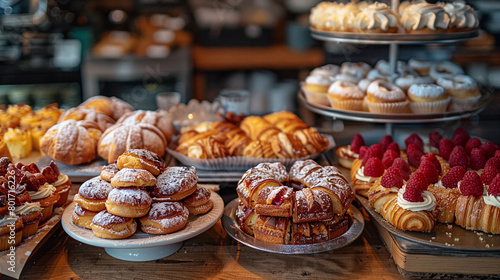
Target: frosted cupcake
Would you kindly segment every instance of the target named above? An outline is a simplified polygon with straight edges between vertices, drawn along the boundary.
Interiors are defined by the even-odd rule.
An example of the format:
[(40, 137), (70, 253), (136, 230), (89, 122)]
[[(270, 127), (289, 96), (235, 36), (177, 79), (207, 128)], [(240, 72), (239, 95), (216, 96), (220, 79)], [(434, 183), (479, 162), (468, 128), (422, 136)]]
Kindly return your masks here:
[(451, 99), (447, 94), (444, 88), (440, 86), (433, 84), (413, 84), (408, 90), (408, 97), (410, 101), (409, 105), (412, 112), (415, 113), (440, 113), (445, 112)]
[[(8, 249), (12, 246), (16, 246), (21, 243), (22, 239), (23, 231), (23, 222), (21, 218), (15, 215), (5, 214), (0, 220), (0, 252)], [(12, 230), (15, 232), (13, 240), (10, 238)]]
[(348, 110), (363, 111), (363, 100), (365, 95), (363, 92), (356, 84), (344, 81), (335, 81), (330, 87), (327, 95), (330, 102), (330, 107), (337, 109)]
[(310, 102), (315, 104), (329, 106), (329, 102), (327, 96), (328, 89), (333, 81), (330, 77), (327, 77), (319, 75), (309, 75), (306, 79), (303, 85), (303, 90), (307, 100)]
[(366, 103), (370, 112), (377, 113), (403, 113), (407, 112), (408, 103), (409, 103), (405, 93), (398, 87), (391, 83), (378, 80), (376, 80), (369, 85), (367, 89), (367, 94), (365, 98)]
[(42, 217), (42, 209), (39, 203), (26, 203), (22, 205), (15, 208), (14, 213), (21, 218), (23, 222), (23, 226), (22, 239), (25, 239), (35, 234), (38, 229), (39, 223)]
[(43, 223), (48, 220), (51, 216), (53, 212), (53, 207), (57, 202), (60, 196), (56, 191), (56, 188), (50, 184), (46, 183), (40, 187), (37, 191), (31, 191), (29, 192), (32, 202), (38, 202), (42, 208), (42, 217), (39, 223)]
[(481, 96), (477, 83), (470, 76), (464, 75), (459, 75), (451, 76), (452, 75), (440, 77), (435, 83), (443, 87), (451, 98), (450, 111), (463, 111), (470, 110), (476, 107), (479, 100)]

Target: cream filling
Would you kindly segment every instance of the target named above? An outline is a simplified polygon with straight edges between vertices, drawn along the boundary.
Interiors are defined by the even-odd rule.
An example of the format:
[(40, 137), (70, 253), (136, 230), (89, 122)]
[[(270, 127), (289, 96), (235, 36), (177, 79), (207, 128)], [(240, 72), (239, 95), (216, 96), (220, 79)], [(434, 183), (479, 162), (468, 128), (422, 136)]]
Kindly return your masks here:
[(364, 167), (360, 167), (362, 168), (359, 168), (355, 176), (355, 178), (361, 181), (366, 182), (372, 183), (378, 179), (378, 177), (372, 177), (364, 175)]
[(20, 218), (16, 216), (12, 216), (8, 214), (7, 213), (0, 221), (0, 227), (1, 227), (8, 225), (13, 224)]
[(32, 200), (38, 200), (46, 198), (51, 196), (56, 190), (56, 189), (53, 185), (46, 183), (40, 187), (38, 191), (29, 191), (29, 194)]
[(60, 174), (58, 177), (58, 180), (55, 182), (51, 184), (55, 187), (56, 187), (60, 186), (66, 183), (69, 179), (69, 177), (68, 176), (64, 174)]
[(499, 207), (500, 209), (500, 196), (486, 195), (482, 197), (484, 198), (483, 199), (486, 204), (496, 207)]
[(404, 190), (405, 192), (406, 185), (405, 185), (399, 190), (398, 195), (397, 202), (399, 206), (406, 210), (415, 211), (413, 212), (424, 211), (430, 211), (434, 210), (436, 204), (436, 200), (434, 196), (431, 192), (425, 191), (422, 192), (422, 196), (424, 200), (423, 202), (411, 202), (404, 199), (403, 196)]
[(38, 202), (34, 202), (36, 203), (27, 203), (23, 205), (19, 206), (14, 209), (14, 213), (18, 215), (30, 214), (30, 213), (38, 211), (42, 211), (42, 208)]

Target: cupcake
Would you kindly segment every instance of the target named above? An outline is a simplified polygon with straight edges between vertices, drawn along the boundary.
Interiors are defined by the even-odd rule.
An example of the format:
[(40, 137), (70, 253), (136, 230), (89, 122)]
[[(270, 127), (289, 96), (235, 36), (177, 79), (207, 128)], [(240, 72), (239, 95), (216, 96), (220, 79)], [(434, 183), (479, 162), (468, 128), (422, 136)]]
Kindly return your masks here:
[[(12, 246), (16, 246), (21, 243), (22, 239), (23, 231), (23, 223), (22, 219), (14, 214), (7, 214), (0, 219), (0, 251), (8, 250)], [(11, 239), (12, 233), (14, 233), (14, 237), (15, 238)]]
[(33, 202), (38, 202), (42, 208), (42, 217), (40, 223), (43, 223), (48, 220), (51, 216), (53, 212), (53, 207), (57, 202), (60, 196), (56, 191), (56, 188), (50, 184), (46, 183), (40, 187), (38, 191), (30, 191), (29, 194)]
[(428, 76), (408, 75), (404, 76), (402, 76), (397, 78), (394, 82), (394, 84), (400, 88), (405, 92), (407, 92), (410, 87), (414, 84), (432, 84), (434, 83), (433, 79)]
[(58, 166), (55, 162), (51, 161), (49, 166), (45, 167), (42, 171), (46, 178), (54, 178), (47, 181), (51, 184), (56, 188), (56, 191), (60, 196), (57, 202), (53, 207), (60, 207), (64, 205), (67, 201), (68, 195), (72, 184), (67, 175), (60, 173)]
[(365, 96), (363, 92), (356, 84), (348, 82), (342, 81), (336, 81), (329, 88), (327, 96), (330, 102), (331, 107), (337, 109), (348, 110), (363, 111), (363, 100)]
[(398, 87), (391, 83), (378, 80), (376, 80), (369, 85), (367, 89), (367, 94), (365, 98), (366, 103), (370, 112), (377, 113), (406, 113), (408, 105), (409, 102), (404, 92)]
[(42, 209), (39, 203), (34, 202), (32, 203), (26, 203), (22, 205), (14, 208), (14, 213), (22, 219), (23, 225), (22, 238), (25, 239), (35, 234), (38, 228), (40, 220), (42, 219)]
[(364, 62), (343, 62), (340, 68), (340, 73), (348, 73), (355, 76), (359, 76), (363, 77), (367, 75), (367, 74), (372, 68), (370, 65)]
[(454, 1), (456, 2), (443, 3), (439, 3), (443, 8), (450, 16), (449, 32), (462, 32), (474, 30), (479, 27), (479, 21), (474, 9), (463, 1)]
[(441, 6), (425, 2), (420, 2), (407, 5), (400, 9), (400, 22), (406, 33), (413, 34), (437, 34), (446, 32), (450, 23), (450, 17)]
[(329, 106), (329, 102), (327, 96), (327, 92), (329, 87), (333, 81), (331, 78), (319, 75), (309, 75), (306, 79), (304, 83), (303, 90), (307, 100), (310, 102), (315, 104)]
[(470, 110), (477, 107), (477, 103), (481, 97), (479, 89), (477, 83), (470, 76), (464, 75), (457, 75), (451, 76), (443, 76), (439, 78), (436, 82), (436, 84), (442, 86), (446, 91), (451, 98), (450, 111), (463, 111)]
[(354, 28), (357, 32), (366, 33), (394, 33), (398, 31), (399, 23), (399, 17), (387, 4), (381, 3), (376, 2), (365, 7), (359, 12), (356, 15), (354, 22)]
[(440, 86), (433, 84), (412, 84), (408, 90), (408, 98), (410, 101), (409, 105), (412, 112), (415, 113), (440, 113), (445, 112), (451, 99), (447, 94), (444, 88)]
[(310, 72), (310, 75), (315, 76), (333, 77), (339, 73), (340, 66), (332, 64), (328, 64), (320, 67), (318, 67), (314, 69)]

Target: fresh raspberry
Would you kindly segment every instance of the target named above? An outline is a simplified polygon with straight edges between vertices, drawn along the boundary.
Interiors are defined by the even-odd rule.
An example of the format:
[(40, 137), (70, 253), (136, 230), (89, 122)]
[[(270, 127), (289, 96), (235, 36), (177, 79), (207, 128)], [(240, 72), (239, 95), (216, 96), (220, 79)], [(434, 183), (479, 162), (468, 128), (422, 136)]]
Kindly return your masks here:
[(418, 169), (420, 171), (425, 175), (427, 179), (429, 184), (437, 183), (439, 180), (439, 174), (436, 168), (432, 162), (428, 160), (423, 160), (420, 165)]
[(359, 152), (359, 159), (362, 160), (366, 154), (367, 150), (368, 152), (368, 147), (366, 146), (361, 146)]
[(500, 157), (493, 157), (491, 158), (486, 161), (485, 168), (490, 165), (491, 165), (497, 169), (499, 169), (500, 171)]
[(483, 152), (487, 158), (488, 159), (494, 156), (496, 151), (499, 150), (499, 146), (489, 141), (484, 141), (486, 142), (482, 143), (481, 147), (480, 147)]
[(405, 192), (403, 194), (403, 198), (408, 201), (413, 202), (422, 202), (423, 198), (421, 194), (423, 191), (427, 189), (428, 185), (427, 179), (426, 178), (424, 174), (420, 172), (415, 172), (412, 176), (408, 181), (405, 188)]
[(404, 182), (398, 167), (394, 166), (387, 169), (381, 180), (381, 185), (386, 188), (391, 188), (395, 187), (400, 188), (403, 186)]
[(399, 157), (397, 153), (395, 151), (391, 150), (386, 150), (384, 153), (382, 160), (382, 162), (385, 168), (387, 169), (392, 166), (393, 163), (395, 159)]
[(399, 157), (400, 155), (400, 148), (398, 143), (396, 142), (391, 142), (391, 144), (390, 142), (386, 148), (386, 150), (394, 150), (398, 155)]
[(500, 196), (500, 175), (497, 174), (497, 175), (492, 181), (489, 185), (488, 190), (488, 194), (494, 196)]
[(464, 148), (461, 146), (455, 146), (450, 155), (448, 163), (449, 163), (450, 167), (453, 167), (459, 165), (465, 168), (469, 167), (468, 166), (468, 157), (466, 153)]
[(403, 193), (403, 197), (406, 201), (413, 202), (423, 202), (424, 200), (422, 196), (422, 191), (417, 188), (419, 187), (410, 187), (409, 188), (408, 183), (405, 188), (405, 192)]
[(440, 156), (446, 160), (449, 160), (450, 155), (454, 147), (453, 143), (448, 139), (444, 138), (440, 140), (439, 147), (439, 156)]
[(482, 196), (484, 192), (484, 188), (479, 175), (474, 171), (467, 171), (462, 179), (460, 183), (459, 189), (462, 195), (467, 196)]
[(433, 163), (438, 172), (439, 175), (441, 175), (442, 171), (441, 164), (434, 153), (429, 153), (422, 156), (421, 161), (428, 160)]
[(484, 168), (486, 162), (486, 158), (484, 154), (481, 149), (477, 148), (473, 148), (475, 149), (472, 149), (469, 159), (469, 168), (471, 168), (473, 170), (478, 170)]
[(470, 136), (468, 132), (464, 129), (463, 128), (459, 128), (457, 129), (456, 129), (453, 136), (451, 140), (454, 145), (457, 146), (457, 145), (464, 146), (470, 138)]
[(376, 157), (371, 157), (373, 158), (368, 159), (364, 167), (364, 175), (367, 176), (374, 177), (378, 177), (382, 176), (385, 170), (383, 165), (380, 159)]
[(369, 147), (369, 153), (374, 156), (380, 159), (382, 159), (383, 155), (383, 150), (381, 145), (377, 144), (374, 144)]
[(458, 183), (463, 177), (466, 172), (466, 169), (461, 166), (456, 166), (452, 168), (451, 168), (447, 174), (442, 177), (441, 181), (442, 185), (447, 188), (456, 188)]
[(494, 156), (495, 157), (500, 157), (500, 149), (498, 150), (496, 150)]
[(395, 166), (399, 169), (403, 179), (406, 180), (408, 180), (410, 176), (411, 172), (411, 169), (409, 165), (404, 159), (400, 158), (396, 158), (393, 163), (393, 166)]
[(365, 142), (363, 138), (360, 134), (355, 134), (352, 139), (350, 145), (350, 150), (354, 152), (359, 154), (361, 146), (365, 146)]
[(408, 150), (409, 145), (411, 144), (415, 144), (419, 147), (421, 151), (423, 151), (424, 145), (423, 141), (420, 136), (416, 133), (414, 133), (409, 136), (409, 137), (405, 139), (405, 144)]
[(482, 144), (481, 140), (480, 140), (477, 138), (470, 138), (465, 145), (465, 150), (469, 156), (473, 148), (480, 148)]
[(393, 139), (391, 135), (384, 135), (386, 136), (382, 137), (379, 143), (381, 146), (383, 151), (385, 152), (387, 148), (388, 145), (393, 142)]
[(439, 148), (439, 143), (442, 138), (442, 135), (437, 131), (431, 131), (429, 135), (429, 142), (432, 147)]
[(498, 169), (491, 165), (487, 165), (484, 169), (480, 176), (481, 180), (484, 185), (489, 185), (498, 173), (500, 173), (500, 172)]
[(407, 148), (407, 152), (408, 164), (409, 162), (410, 166), (417, 167), (420, 165), (421, 159), (421, 158), (423, 154), (422, 150), (419, 148), (417, 144), (409, 144)]

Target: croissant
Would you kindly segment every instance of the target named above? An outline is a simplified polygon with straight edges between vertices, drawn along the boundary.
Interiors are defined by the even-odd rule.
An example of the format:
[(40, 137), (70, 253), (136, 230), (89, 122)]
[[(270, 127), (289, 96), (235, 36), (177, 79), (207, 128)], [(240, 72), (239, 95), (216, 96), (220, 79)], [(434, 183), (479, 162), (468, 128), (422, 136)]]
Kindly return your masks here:
[(275, 154), (270, 143), (267, 141), (252, 140), (244, 149), (243, 152), (243, 156), (248, 157), (270, 158), (274, 158)]
[(307, 129), (309, 126), (293, 113), (288, 111), (282, 111), (270, 114), (263, 117), (265, 120), (271, 123), (279, 129), (284, 132), (288, 134), (292, 134), (299, 130)]
[(265, 141), (270, 138), (274, 135), (280, 133), (280, 130), (271, 123), (267, 121), (263, 118), (258, 116), (249, 116), (244, 119), (241, 123), (240, 127), (251, 139)]
[(190, 132), (185, 133), (180, 137), (176, 151), (185, 155), (187, 155), (189, 147), (194, 143), (202, 139), (209, 137), (214, 136), (219, 133), (214, 129), (199, 133), (194, 130), (188, 131)]
[(151, 111), (137, 110), (138, 111), (129, 112), (125, 114), (118, 119), (117, 123), (130, 123), (141, 122), (150, 124), (158, 128), (163, 134), (169, 143), (172, 137), (177, 133), (175, 129), (171, 123), (170, 117), (155, 111)]
[(82, 120), (92, 121), (97, 123), (102, 132), (103, 132), (115, 123), (115, 120), (105, 114), (97, 112), (91, 109), (80, 107), (74, 107), (76, 108), (71, 108), (62, 113), (58, 120), (58, 124), (66, 120), (72, 119), (77, 121)]
[(217, 140), (217, 138), (212, 136), (202, 138), (191, 144), (187, 148), (187, 156), (191, 158), (202, 159), (212, 159), (224, 157), (228, 156), (228, 152), (226, 147), (223, 142)]
[(40, 140), (40, 147), (41, 151), (56, 160), (72, 165), (91, 162), (96, 156), (97, 145), (102, 133), (99, 127), (95, 122), (85, 121), (66, 120), (50, 128)]
[(296, 140), (291, 136), (283, 132), (279, 132), (281, 133), (276, 134), (269, 138), (269, 141), (274, 152), (277, 158), (299, 158), (308, 155), (307, 151), (300, 141)]
[(299, 140), (309, 153), (312, 154), (320, 153), (326, 149), (328, 145), (328, 140), (324, 137), (314, 128), (307, 128), (303, 129), (296, 130), (293, 134), (294, 138)]
[(403, 230), (411, 231), (428, 232), (432, 230), (436, 226), (436, 221), (437, 211), (415, 211), (407, 210), (401, 207), (397, 202), (397, 196), (394, 196), (386, 202), (383, 205), (380, 212), (384, 219), (388, 221), (397, 228)]
[(397, 197), (399, 189), (397, 188), (386, 188), (381, 185), (381, 183), (382, 177), (381, 177), (375, 181), (372, 186), (368, 191), (367, 194), (369, 202), (374, 208), (376, 212), (380, 213), (384, 204), (389, 200), (393, 198), (393, 197)]
[(244, 131), (234, 124), (226, 121), (220, 121), (213, 124), (213, 128), (223, 134), (224, 134), (227, 139), (225, 143), (228, 149), (229, 154), (235, 156), (243, 156), (245, 148), (249, 145), (252, 140), (246, 135)]
[(455, 223), (464, 228), (472, 230), (478, 230), (494, 234), (500, 234), (500, 208), (490, 205), (485, 203), (482, 196), (477, 197), (473, 196), (460, 196), (457, 200), (455, 211)]
[(458, 197), (462, 196), (457, 188), (445, 188), (432, 184), (428, 186), (428, 191), (432, 193), (436, 199), (436, 208), (438, 211), (437, 221), (441, 223), (453, 223), (455, 219), (455, 211)]

